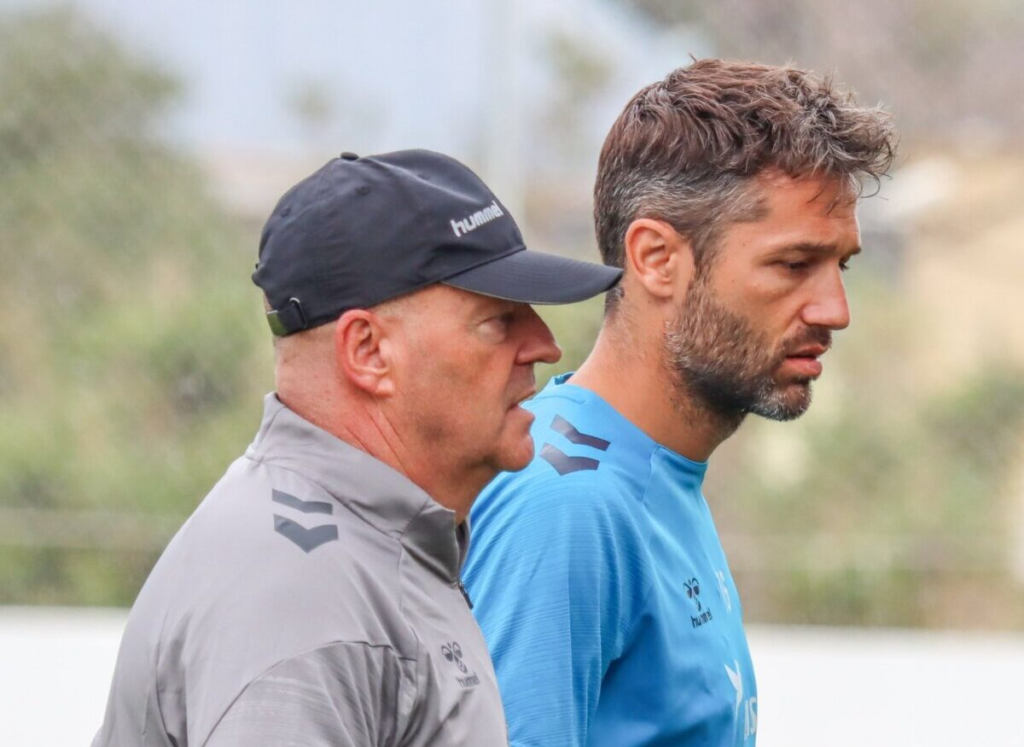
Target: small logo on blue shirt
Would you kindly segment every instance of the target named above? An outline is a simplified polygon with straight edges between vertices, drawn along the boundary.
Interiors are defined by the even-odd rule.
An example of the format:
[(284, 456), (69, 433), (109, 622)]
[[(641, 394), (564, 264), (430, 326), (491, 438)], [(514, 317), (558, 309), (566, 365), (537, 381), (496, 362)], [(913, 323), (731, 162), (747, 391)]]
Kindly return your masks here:
[(698, 611), (702, 611), (702, 606), (699, 600), (700, 588), (698, 579), (694, 577), (684, 583), (687, 590), (687, 597), (693, 600), (697, 606)]
[(696, 605), (698, 614), (695, 616), (691, 616), (691, 623), (693, 628), (698, 628), (713, 620), (713, 616), (710, 607), (705, 608), (702, 604), (699, 598), (700, 592), (700, 583), (696, 577), (693, 577), (683, 583), (686, 588), (687, 597), (693, 601)]

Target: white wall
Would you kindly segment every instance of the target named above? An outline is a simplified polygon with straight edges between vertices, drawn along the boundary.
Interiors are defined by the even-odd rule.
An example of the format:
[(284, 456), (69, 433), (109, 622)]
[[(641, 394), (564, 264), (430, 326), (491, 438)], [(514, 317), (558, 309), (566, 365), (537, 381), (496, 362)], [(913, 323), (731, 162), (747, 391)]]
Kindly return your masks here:
[[(1024, 635), (988, 635), (757, 626), (749, 630), (759, 689), (758, 747), (1024, 747), (1024, 716), (1020, 710), (1024, 672)], [(118, 610), (0, 608), (0, 718), (4, 744), (36, 747), (88, 745), (101, 720), (125, 613)]]

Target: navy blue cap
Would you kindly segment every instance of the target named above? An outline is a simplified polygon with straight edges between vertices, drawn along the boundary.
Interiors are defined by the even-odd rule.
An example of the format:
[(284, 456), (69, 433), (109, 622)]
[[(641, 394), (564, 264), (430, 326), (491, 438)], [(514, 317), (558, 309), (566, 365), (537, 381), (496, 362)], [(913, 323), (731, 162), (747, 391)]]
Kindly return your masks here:
[(622, 275), (619, 269), (526, 250), (519, 227), (499, 200), (470, 169), (448, 156), (424, 150), (411, 150), (361, 158), (347, 151), (292, 188), (281, 198), (263, 229), (258, 264), (252, 280), (264, 291), (270, 306), (268, 320), (274, 334), (281, 336), (325, 324), (351, 309), (368, 308), (392, 298), (441, 282), (477, 293), (530, 304), (559, 304), (583, 300), (611, 288)]

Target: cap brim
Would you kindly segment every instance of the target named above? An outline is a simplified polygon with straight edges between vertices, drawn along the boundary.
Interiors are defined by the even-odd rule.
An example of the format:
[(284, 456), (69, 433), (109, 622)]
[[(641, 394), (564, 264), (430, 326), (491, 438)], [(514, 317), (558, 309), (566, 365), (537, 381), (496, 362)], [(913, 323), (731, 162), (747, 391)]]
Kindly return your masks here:
[(488, 296), (529, 304), (562, 304), (578, 302), (609, 290), (618, 282), (622, 274), (621, 269), (528, 250), (523, 250), (463, 272), (441, 281), (445, 284)]

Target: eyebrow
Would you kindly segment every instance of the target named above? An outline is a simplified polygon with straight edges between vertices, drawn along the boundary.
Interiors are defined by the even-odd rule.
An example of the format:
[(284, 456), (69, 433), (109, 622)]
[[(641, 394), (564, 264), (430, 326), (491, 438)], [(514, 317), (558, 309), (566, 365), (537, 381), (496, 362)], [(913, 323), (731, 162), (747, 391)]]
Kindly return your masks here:
[[(813, 242), (801, 242), (794, 244), (786, 245), (779, 248), (779, 252), (793, 251), (822, 254), (831, 254), (837, 251), (836, 245), (832, 244)], [(849, 252), (843, 252), (844, 256), (853, 256), (862, 252), (862, 247), (859, 245)]]
[(498, 313), (504, 313), (514, 309), (516, 302), (480, 294), (482, 298), (474, 299), (472, 310), (473, 314), (480, 317), (486, 317)]

